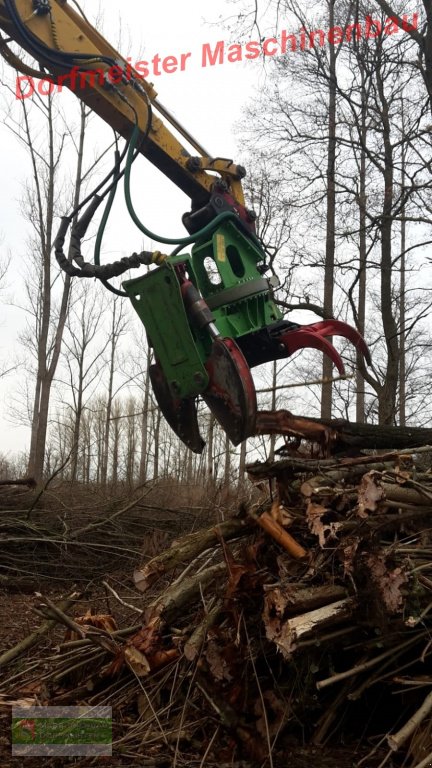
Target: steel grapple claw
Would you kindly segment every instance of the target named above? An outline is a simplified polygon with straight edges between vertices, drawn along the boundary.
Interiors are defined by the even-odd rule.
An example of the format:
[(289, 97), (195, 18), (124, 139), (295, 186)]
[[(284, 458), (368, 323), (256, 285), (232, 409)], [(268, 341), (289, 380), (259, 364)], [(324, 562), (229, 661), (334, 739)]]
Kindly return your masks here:
[(303, 348), (311, 348), (319, 350), (328, 356), (333, 362), (341, 375), (345, 375), (345, 369), (341, 358), (335, 347), (330, 343), (326, 337), (339, 336), (349, 340), (363, 356), (369, 365), (371, 361), (369, 350), (361, 334), (354, 328), (345, 322), (333, 319), (318, 322), (310, 325), (298, 327), (294, 330), (289, 331), (280, 336), (279, 340), (284, 346), (289, 356)]

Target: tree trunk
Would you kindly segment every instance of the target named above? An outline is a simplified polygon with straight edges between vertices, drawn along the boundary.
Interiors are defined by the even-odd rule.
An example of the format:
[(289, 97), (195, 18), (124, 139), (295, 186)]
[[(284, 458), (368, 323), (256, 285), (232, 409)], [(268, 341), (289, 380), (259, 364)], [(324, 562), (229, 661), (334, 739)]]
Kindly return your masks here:
[[(34, 477), (37, 483), (41, 483), (43, 478), (45, 451), (47, 437), (50, 397), (52, 384), (58, 364), (68, 308), (71, 282), (69, 277), (65, 275), (63, 289), (53, 342), (49, 346), (49, 332), (52, 321), (51, 288), (52, 284), (51, 269), (51, 256), (53, 237), (54, 204), (56, 191), (55, 178), (59, 157), (55, 158), (54, 141), (54, 119), (52, 107), (52, 98), (49, 95), (47, 116), (49, 141), (47, 154), (48, 162), (48, 177), (46, 189), (42, 189), (35, 150), (33, 146), (27, 111), (23, 102), (23, 110), (26, 135), (32, 162), (37, 204), (39, 233), (42, 257), (42, 301), (40, 324), (37, 339), (37, 367), (31, 442), (28, 467), (29, 474)], [(85, 106), (81, 103), (81, 123), (77, 154), (77, 162), (74, 195), (74, 208), (78, 203), (81, 191), (86, 120)], [(46, 198), (46, 213), (43, 203)]]
[(210, 413), (209, 419), (209, 423), (207, 443), (207, 478), (213, 478), (214, 470), (214, 431), (215, 421), (214, 416)]
[(394, 190), (393, 185), (394, 164), (393, 159), (393, 150), (391, 140), (391, 127), (389, 115), (389, 106), (385, 94), (381, 68), (383, 62), (379, 62), (377, 68), (377, 85), (380, 99), (384, 152), (384, 196), (382, 213), (381, 236), (381, 309), (383, 326), (387, 350), (387, 365), (384, 383), (378, 395), (378, 406), (379, 424), (388, 425), (394, 423), (396, 411), (396, 404), (400, 358), (399, 353), (398, 330), (393, 311), (392, 278), (393, 274), (392, 255), (392, 225), (393, 221), (392, 212)]
[[(367, 223), (366, 212), (367, 208), (366, 175), (367, 107), (364, 77), (364, 72), (362, 69), (362, 96), (361, 119), (361, 141), (359, 205), (359, 269), (358, 310), (357, 325), (360, 333), (365, 337), (366, 295), (366, 268), (367, 252), (366, 229)], [(362, 362), (360, 355), (357, 351), (356, 382), (356, 421), (363, 424), (365, 420), (365, 381), (361, 372)]]
[[(272, 366), (272, 389), (271, 410), (274, 411), (276, 410), (276, 397), (277, 375), (277, 362), (275, 359)], [(270, 463), (274, 461), (274, 456), (276, 441), (276, 435), (271, 435), (270, 440), (269, 459)]]
[(153, 472), (153, 478), (154, 480), (158, 479), (159, 475), (159, 465), (160, 437), (161, 411), (157, 407), (155, 415), (154, 438), (154, 449)]
[(143, 410), (141, 424), (141, 448), (139, 472), (139, 477), (140, 483), (144, 483), (147, 477), (148, 467), (148, 430), (149, 426), (148, 421), (148, 417), (150, 394), (150, 380), (149, 376), (150, 358), (148, 357), (145, 379), (145, 383), (143, 405)]
[[(399, 299), (400, 305), (400, 351), (399, 374), (399, 422), (401, 427), (406, 426), (406, 340), (405, 336), (406, 330), (406, 254), (406, 235), (405, 204), (403, 204), (401, 210), (401, 251), (400, 274), (400, 295)], [(405, 165), (406, 155), (406, 148), (404, 144), (402, 147), (401, 188), (402, 197), (405, 193), (406, 169)], [(404, 124), (404, 100), (402, 94), (401, 103), (402, 127), (403, 136), (405, 135)]]
[[(326, 317), (333, 317), (333, 312), (335, 246), (336, 189), (335, 184), (336, 156), (336, 61), (337, 57), (334, 45), (329, 45), (329, 102), (328, 125), (327, 190), (326, 241), (323, 308)], [(321, 418), (330, 418), (332, 410), (332, 383), (326, 383), (322, 385), (321, 406)], [(328, 357), (324, 356), (322, 374), (324, 380), (331, 380), (333, 372), (333, 363)], [(329, 0), (328, 4), (329, 10), (329, 28), (334, 28), (334, 12), (335, 0)]]

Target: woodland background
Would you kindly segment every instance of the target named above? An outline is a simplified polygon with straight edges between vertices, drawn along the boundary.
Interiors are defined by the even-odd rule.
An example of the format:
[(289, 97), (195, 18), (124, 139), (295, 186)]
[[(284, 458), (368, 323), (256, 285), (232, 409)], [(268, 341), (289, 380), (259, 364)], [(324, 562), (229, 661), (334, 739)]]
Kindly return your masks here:
[[(248, 168), (246, 183), (249, 204), (258, 214), (259, 234), (267, 245), (270, 261), (282, 282), (276, 297), (288, 311), (302, 310), (301, 323), (333, 316), (354, 324), (367, 339), (374, 364), (366, 369), (349, 347), (340, 349), (350, 376), (338, 380), (330, 363), (309, 352), (261, 369), (256, 379), (261, 408), (285, 408), (304, 415), (330, 416), (384, 425), (429, 425), (431, 421), (431, 286), (430, 254), (432, 214), (432, 9), (429, 3), (400, 0), (320, 0), (308, 5), (294, 0), (273, 0), (265, 5), (242, 0), (232, 3), (232, 15), (224, 23), (224, 38), (236, 42), (265, 37), (285, 25), (310, 31), (363, 22), (369, 14), (382, 23), (390, 16), (419, 13), (419, 29), (404, 33), (394, 24), (394, 33), (307, 48), (304, 52), (265, 60), (266, 84), (244, 108), (244, 117), (236, 128), (239, 139), (238, 161)], [(204, 407), (200, 412), (201, 428), (208, 444), (202, 456), (194, 456), (172, 435), (155, 404), (148, 380), (149, 355), (144, 333), (128, 304), (93, 283), (74, 282), (60, 274), (51, 254), (59, 219), (95, 185), (112, 160), (112, 146), (97, 156), (85, 137), (91, 115), (75, 100), (73, 117), (58, 95), (16, 102), (6, 71), (2, 74), (1, 117), (10, 130), (10, 144), (25, 146), (29, 170), (20, 205), (31, 236), (23, 235), (21, 254), (26, 292), (19, 305), (26, 318), (25, 328), (16, 341), (16, 356), (0, 361), (0, 377), (17, 376), (19, 386), (7, 409), (13, 423), (31, 425), (31, 444), (16, 457), (0, 451), (0, 479), (31, 475), (37, 482), (54, 474), (68, 481), (105, 486), (132, 486), (150, 479), (176, 479), (193, 486), (210, 477), (222, 486), (240, 481), (248, 458), (273, 458), (276, 438), (256, 438), (234, 450)], [(9, 244), (3, 240), (0, 275), (3, 301), (11, 301)]]

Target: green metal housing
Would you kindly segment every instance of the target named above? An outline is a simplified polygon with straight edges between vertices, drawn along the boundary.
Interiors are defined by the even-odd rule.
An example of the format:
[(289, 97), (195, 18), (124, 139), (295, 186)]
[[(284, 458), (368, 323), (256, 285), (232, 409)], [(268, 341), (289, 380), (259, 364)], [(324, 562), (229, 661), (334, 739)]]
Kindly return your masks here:
[(175, 271), (176, 266), (183, 265), (187, 276), (197, 288), (212, 311), (214, 322), (221, 336), (235, 339), (256, 332), (278, 321), (282, 316), (272, 298), (267, 280), (260, 273), (256, 265), (263, 262), (263, 254), (259, 247), (233, 223), (229, 222), (219, 227), (210, 238), (196, 243), (190, 256), (182, 254), (169, 258), (164, 265), (139, 278), (127, 281), (123, 285), (145, 327), (151, 344), (168, 382), (173, 396), (182, 398), (193, 397), (205, 391), (208, 384), (208, 377), (205, 364), (210, 352), (212, 341), (207, 329), (201, 330), (191, 327), (182, 298), (180, 287)]

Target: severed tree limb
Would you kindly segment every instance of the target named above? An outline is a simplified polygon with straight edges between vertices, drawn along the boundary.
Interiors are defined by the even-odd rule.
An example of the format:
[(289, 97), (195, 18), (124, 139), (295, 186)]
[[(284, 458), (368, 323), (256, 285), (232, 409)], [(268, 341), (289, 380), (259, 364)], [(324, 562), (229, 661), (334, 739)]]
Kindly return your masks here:
[(190, 534), (173, 543), (170, 548), (154, 558), (143, 567), (135, 571), (134, 576), (135, 586), (142, 592), (146, 591), (158, 578), (177, 567), (189, 562), (206, 550), (212, 547), (219, 546), (221, 538), (227, 541), (247, 533), (250, 526), (250, 520), (242, 518), (235, 518), (215, 526), (208, 530)]
[(83, 639), (88, 638), (95, 644), (112, 653), (117, 653), (118, 647), (110, 633), (94, 627), (87, 627), (76, 622), (68, 616), (48, 598), (44, 598), (44, 602), (39, 604), (37, 608), (37, 612), (54, 619), (56, 621), (63, 624), (77, 634)]
[(411, 717), (399, 731), (387, 737), (388, 744), (393, 751), (398, 750), (415, 731), (421, 723), (432, 711), (432, 692), (428, 694), (421, 706)]
[(281, 614), (285, 616), (294, 616), (312, 611), (334, 602), (345, 599), (348, 596), (345, 588), (334, 584), (330, 584), (307, 586), (301, 583), (283, 582), (279, 584), (265, 588), (265, 602), (271, 609), (274, 613)]
[(265, 511), (260, 514), (256, 514), (252, 511), (248, 511), (249, 516), (267, 533), (296, 560), (303, 560), (307, 558), (309, 553), (274, 519), (268, 511)]
[(291, 658), (300, 641), (313, 635), (318, 637), (321, 630), (344, 622), (352, 616), (356, 601), (352, 598), (345, 599), (335, 602), (301, 615), (295, 616), (282, 622), (275, 633), (274, 628), (267, 625), (266, 630), (267, 637), (274, 642), (285, 658)]
[(132, 610), (132, 611), (141, 615), (145, 612), (144, 611), (131, 604), (124, 601), (113, 588), (109, 585), (107, 581), (103, 580), (102, 583), (105, 587), (123, 606), (128, 608)]
[(423, 759), (412, 768), (430, 768), (430, 767), (432, 763), (432, 752), (431, 752)]
[(351, 668), (343, 672), (335, 674), (328, 678), (317, 682), (316, 686), (319, 691), (341, 681), (354, 676), (362, 672), (367, 671), (396, 653), (406, 649), (415, 644), (429, 633), (425, 631), (417, 634), (406, 641), (395, 647), (392, 647), (381, 654), (363, 663), (358, 664)]
[(278, 411), (259, 411), (256, 418), (255, 435), (269, 434), (286, 435), (319, 443), (324, 448), (335, 452), (344, 450), (348, 448), (367, 449), (393, 449), (421, 447), (432, 443), (432, 429), (417, 427), (397, 427), (355, 423), (340, 419), (334, 420), (297, 416), (286, 410)]
[(293, 457), (284, 458), (274, 462), (257, 462), (246, 467), (248, 474), (254, 479), (266, 479), (270, 476), (277, 476), (283, 473), (289, 473), (293, 474), (321, 472), (335, 480), (341, 480), (351, 476), (355, 477), (360, 476), (368, 471), (379, 471), (394, 470), (394, 462), (400, 456), (407, 458), (397, 452), (375, 456), (363, 456), (356, 458), (301, 459)]
[(223, 601), (219, 600), (210, 609), (206, 614), (204, 618), (194, 631), (185, 644), (184, 649), (184, 654), (188, 661), (192, 661), (196, 659), (205, 641), (208, 631), (215, 623), (219, 615), (223, 605)]
[[(28, 650), (36, 645), (58, 622), (58, 618), (50, 618), (50, 620), (46, 621), (36, 630), (12, 648), (7, 651), (0, 656), (0, 668), (5, 667)], [(57, 608), (63, 612), (67, 610), (79, 600), (81, 596), (79, 593), (72, 593), (68, 598), (58, 604)]]
[(208, 568), (168, 588), (165, 592), (158, 596), (154, 602), (145, 610), (145, 617), (148, 624), (156, 618), (169, 623), (200, 594), (201, 590), (217, 578), (226, 575), (227, 570), (226, 563), (224, 562)]

